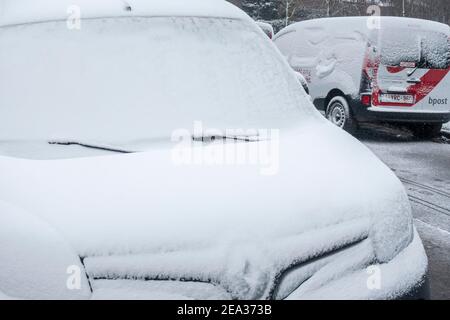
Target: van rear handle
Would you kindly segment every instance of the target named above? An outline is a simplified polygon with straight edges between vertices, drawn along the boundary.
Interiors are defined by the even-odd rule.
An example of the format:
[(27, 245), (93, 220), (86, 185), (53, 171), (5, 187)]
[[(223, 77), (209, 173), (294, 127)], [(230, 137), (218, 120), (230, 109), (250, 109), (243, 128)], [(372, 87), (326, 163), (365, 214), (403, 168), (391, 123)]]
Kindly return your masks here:
[(417, 78), (409, 78), (411, 79), (407, 79), (408, 84), (409, 83), (412, 83), (417, 84), (422, 82), (422, 80)]

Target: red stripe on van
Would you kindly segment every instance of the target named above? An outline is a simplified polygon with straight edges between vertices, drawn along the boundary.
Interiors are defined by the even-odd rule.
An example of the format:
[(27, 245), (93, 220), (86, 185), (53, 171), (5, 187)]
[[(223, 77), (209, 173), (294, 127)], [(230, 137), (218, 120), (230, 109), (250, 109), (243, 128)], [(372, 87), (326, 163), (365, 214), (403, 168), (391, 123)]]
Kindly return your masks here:
[(407, 68), (401, 67), (397, 67), (390, 66), (386, 67), (386, 68), (389, 73), (394, 73), (392, 74), (398, 73), (406, 69)]
[(416, 84), (412, 85), (407, 88), (407, 93), (411, 94), (415, 96), (415, 104), (411, 104), (385, 103), (379, 101), (379, 96), (382, 92), (381, 91), (376, 84), (373, 91), (373, 106), (390, 106), (411, 107), (423, 100), (427, 96), (436, 88), (447, 75), (450, 71), (450, 69), (432, 69), (427, 72), (421, 79), (421, 83)]
[(415, 94), (416, 98), (416, 103), (417, 103), (424, 99), (428, 95), (430, 94), (432, 90), (438, 86), (439, 84), (446, 76), (450, 71), (450, 69), (434, 69), (428, 71), (421, 79), (421, 83), (415, 84), (407, 88), (409, 93)]

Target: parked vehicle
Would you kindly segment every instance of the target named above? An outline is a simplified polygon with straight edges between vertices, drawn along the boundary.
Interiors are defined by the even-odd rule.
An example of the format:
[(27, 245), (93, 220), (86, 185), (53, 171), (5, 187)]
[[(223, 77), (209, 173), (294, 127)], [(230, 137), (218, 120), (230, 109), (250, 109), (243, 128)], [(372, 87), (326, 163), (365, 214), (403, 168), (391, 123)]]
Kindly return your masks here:
[(443, 24), (423, 20), (393, 17), (351, 17), (319, 19), (301, 22), (289, 26), (278, 33), (273, 40), (294, 69), (302, 73), (308, 81), (312, 97), (317, 108), (325, 113), (326, 117), (335, 124), (351, 132), (356, 130), (359, 122), (371, 122), (378, 121), (408, 124), (419, 137), (431, 137), (439, 134), (442, 124), (450, 120), (450, 26)]
[[(409, 297), (427, 298), (427, 257), (414, 225), (406, 192), (397, 177), (362, 144), (324, 119), (311, 103), (285, 59), (248, 16), (223, 0), (130, 1), (126, 8), (121, 1), (81, 0), (54, 0), (28, 1), (12, 0), (0, 19), (0, 238), (0, 296), (31, 299), (329, 299), (391, 299)], [(270, 151), (272, 170), (263, 174), (253, 161), (201, 165), (199, 154), (225, 156), (243, 148)], [(78, 4), (83, 10), (80, 30), (67, 29), (66, 7)], [(198, 121), (214, 129), (214, 135), (203, 130), (187, 130)], [(194, 160), (181, 163), (174, 160), (180, 150)], [(187, 132), (188, 144), (179, 149), (178, 134)], [(262, 128), (274, 130), (274, 135), (249, 134)], [(230, 135), (228, 129), (242, 130), (248, 134)], [(383, 282), (375, 281), (381, 273)]]

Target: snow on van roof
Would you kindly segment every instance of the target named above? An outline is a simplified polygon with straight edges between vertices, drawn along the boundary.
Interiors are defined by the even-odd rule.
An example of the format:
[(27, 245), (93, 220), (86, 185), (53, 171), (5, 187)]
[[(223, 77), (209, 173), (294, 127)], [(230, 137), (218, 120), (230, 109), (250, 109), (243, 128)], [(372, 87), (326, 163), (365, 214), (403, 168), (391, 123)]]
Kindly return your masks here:
[(184, 16), (207, 17), (229, 18), (238, 19), (249, 19), (249, 17), (235, 6), (223, 0), (0, 0), (0, 27), (11, 25), (60, 20), (64, 20), (69, 17), (75, 8), (79, 9), (82, 19), (109, 17), (158, 16)]
[(358, 17), (340, 17), (324, 18), (301, 21), (290, 25), (282, 30), (276, 35), (275, 39), (280, 36), (286, 33), (296, 31), (302, 28), (311, 28), (323, 26), (332, 26), (332, 29), (336, 31), (351, 30), (357, 30), (362, 31), (365, 27), (368, 31), (374, 24), (378, 18), (382, 28), (383, 27), (402, 27), (409, 26), (415, 28), (430, 29), (445, 33), (450, 34), (450, 26), (445, 24), (433, 21), (413, 18), (409, 18), (385, 16), (380, 17), (368, 16), (360, 16)]

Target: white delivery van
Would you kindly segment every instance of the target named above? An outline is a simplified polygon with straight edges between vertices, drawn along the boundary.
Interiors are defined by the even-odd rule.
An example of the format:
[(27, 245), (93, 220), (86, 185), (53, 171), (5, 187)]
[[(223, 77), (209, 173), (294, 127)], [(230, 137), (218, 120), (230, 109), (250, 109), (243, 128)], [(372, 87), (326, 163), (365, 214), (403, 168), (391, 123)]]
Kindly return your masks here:
[(444, 123), (450, 121), (450, 27), (444, 24), (416, 19), (392, 17), (347, 17), (319, 19), (301, 22), (289, 26), (279, 32), (274, 39), (275, 43), (287, 59), (292, 68), (304, 75), (308, 82), (311, 95), (316, 107), (325, 113), (326, 117), (334, 123), (350, 132), (355, 131), (361, 122), (390, 122), (407, 124), (417, 136), (428, 137), (438, 135)]

